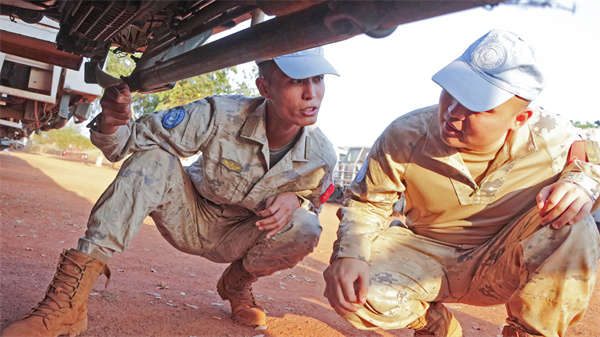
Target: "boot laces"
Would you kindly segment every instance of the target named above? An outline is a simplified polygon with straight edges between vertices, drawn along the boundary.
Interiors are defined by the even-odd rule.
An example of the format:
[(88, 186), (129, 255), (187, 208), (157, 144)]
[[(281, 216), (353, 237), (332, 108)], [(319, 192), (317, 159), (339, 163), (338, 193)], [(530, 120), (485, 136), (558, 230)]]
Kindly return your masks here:
[[(83, 276), (83, 272), (88, 265), (82, 266), (62, 252), (57, 272), (49, 286), (43, 301), (39, 302), (37, 307), (32, 310), (28, 315), (33, 316), (39, 316), (47, 319), (49, 315), (59, 316), (65, 307), (71, 308), (73, 300), (76, 294)], [(66, 270), (66, 266), (75, 266), (75, 273), (71, 273)]]
[(252, 280), (244, 278), (241, 278), (232, 284), (231, 290), (235, 293), (238, 301), (245, 302), (251, 302), (253, 306), (259, 306), (253, 294), (252, 287)]

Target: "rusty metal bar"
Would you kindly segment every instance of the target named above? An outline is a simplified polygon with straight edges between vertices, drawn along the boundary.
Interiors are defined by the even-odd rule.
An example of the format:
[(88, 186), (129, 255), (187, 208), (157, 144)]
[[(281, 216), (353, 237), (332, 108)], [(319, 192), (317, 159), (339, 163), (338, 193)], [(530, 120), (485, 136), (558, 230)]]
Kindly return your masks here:
[(33, 60), (52, 64), (74, 70), (79, 70), (84, 57), (58, 50), (55, 43), (49, 42), (2, 30), (0, 36), (0, 51), (9, 54), (15, 55)]
[(473, 1), (435, 0), (416, 1), (344, 1), (323, 3), (302, 11), (278, 17), (185, 53), (164, 62), (150, 66), (144, 65), (135, 70), (130, 76), (125, 78), (131, 89), (145, 92), (172, 82), (258, 59), (270, 58), (287, 53), (344, 40), (362, 33), (380, 37), (391, 32), (397, 25), (480, 6), (500, 3), (504, 0)]

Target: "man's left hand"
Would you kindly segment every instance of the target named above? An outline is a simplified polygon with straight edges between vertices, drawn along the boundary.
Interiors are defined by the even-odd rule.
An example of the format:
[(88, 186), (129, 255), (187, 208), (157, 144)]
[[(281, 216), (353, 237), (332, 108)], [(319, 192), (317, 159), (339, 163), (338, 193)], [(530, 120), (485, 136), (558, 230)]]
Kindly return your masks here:
[(268, 239), (277, 233), (291, 218), (294, 211), (300, 207), (300, 203), (296, 194), (292, 192), (286, 192), (267, 198), (265, 209), (257, 213), (257, 215), (265, 218), (256, 222), (256, 226), (261, 230), (271, 230), (265, 237)]
[(540, 211), (540, 216), (542, 217), (541, 224), (545, 226), (551, 222), (553, 228), (558, 229), (566, 225), (571, 225), (583, 220), (590, 212), (593, 205), (593, 201), (585, 191), (574, 183), (563, 181), (559, 181), (543, 188), (536, 197), (537, 207)]

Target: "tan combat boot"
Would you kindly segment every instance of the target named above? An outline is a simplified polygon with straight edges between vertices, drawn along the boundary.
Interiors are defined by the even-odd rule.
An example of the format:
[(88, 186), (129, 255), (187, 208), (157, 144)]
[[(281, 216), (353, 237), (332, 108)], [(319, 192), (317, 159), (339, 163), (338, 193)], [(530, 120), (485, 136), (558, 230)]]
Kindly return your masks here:
[(416, 320), (407, 327), (415, 330), (415, 336), (461, 337), (463, 336), (461, 326), (452, 313), (440, 302), (431, 302), (430, 306), (425, 315)]
[(47, 290), (45, 298), (33, 309), (21, 319), (7, 327), (2, 333), (3, 337), (25, 336), (32, 337), (54, 337), (62, 335), (76, 336), (87, 329), (87, 301), (89, 292), (101, 274), (106, 275), (107, 279), (106, 286), (110, 277), (110, 271), (104, 262), (93, 258), (87, 254), (77, 250), (63, 250), (59, 260), (57, 270)]
[(258, 279), (246, 271), (243, 266), (241, 259), (232, 263), (224, 272), (217, 284), (217, 290), (222, 299), (230, 301), (233, 320), (243, 325), (254, 326), (266, 325), (266, 315), (262, 307), (256, 301), (252, 293), (252, 283)]

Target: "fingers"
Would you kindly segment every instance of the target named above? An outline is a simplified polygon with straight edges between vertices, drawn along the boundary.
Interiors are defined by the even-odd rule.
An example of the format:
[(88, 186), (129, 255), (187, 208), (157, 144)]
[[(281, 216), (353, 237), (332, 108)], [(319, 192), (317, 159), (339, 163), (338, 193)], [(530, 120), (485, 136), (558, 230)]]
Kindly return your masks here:
[(269, 217), (273, 215), (277, 212), (284, 206), (285, 206), (285, 193), (277, 195), (267, 198), (267, 199), (265, 203), (265, 209), (256, 214), (262, 217)]
[[(564, 212), (568, 206), (572, 201), (572, 196), (568, 196), (565, 190), (560, 188), (555, 188), (557, 189), (553, 189), (546, 199), (544, 206), (540, 211), (540, 216), (542, 216), (541, 224), (546, 225), (554, 220)], [(568, 198), (569, 200), (564, 199)]]
[(557, 182), (541, 190), (537, 197), (538, 209), (540, 209), (541, 225), (546, 225), (552, 222), (552, 227), (556, 229), (560, 228), (568, 224), (573, 224), (582, 220), (588, 215), (591, 210), (593, 202), (586, 192), (578, 186), (569, 182)]
[(299, 202), (297, 196), (291, 192), (285, 192), (267, 199), (266, 204), (267, 208), (257, 213), (258, 216), (264, 217), (265, 218), (256, 222), (256, 226), (261, 230), (271, 230), (266, 236), (267, 240), (278, 233), (281, 229), (291, 218), (294, 212), (299, 206)]
[(106, 89), (103, 96), (101, 100), (102, 105), (112, 106), (116, 104), (131, 104), (131, 93), (126, 83), (122, 83), (120, 84)]
[(125, 125), (131, 117), (131, 108), (132, 98), (127, 84), (122, 83), (120, 84), (106, 89), (100, 103), (102, 107), (103, 118), (102, 122), (108, 125), (113, 126)]
[(331, 281), (326, 281), (326, 287), (323, 294), (328, 300), (331, 306), (340, 316), (344, 317), (350, 312), (354, 312), (358, 309), (346, 300), (339, 284), (339, 283)]
[(580, 198), (577, 198), (566, 208), (558, 218), (552, 222), (552, 228), (558, 229), (566, 225), (572, 225), (582, 220), (589, 214), (591, 210), (592, 204), (586, 202)]
[(368, 275), (363, 275), (360, 277), (357, 289), (358, 299), (359, 303), (364, 304), (366, 303), (368, 293), (369, 279), (369, 275), (367, 274)]
[(335, 311), (342, 315), (345, 315), (349, 312), (355, 312), (359, 309), (352, 303), (356, 303), (356, 296), (354, 296), (353, 287), (352, 283), (348, 284), (347, 282), (334, 288), (333, 290), (335, 293), (335, 297), (338, 301), (329, 301)]
[(280, 231), (283, 226), (279, 227), (277, 227), (269, 232), (268, 234), (267, 232), (266, 238), (269, 239)]
[[(271, 230), (266, 236), (267, 240), (278, 233), (281, 229), (287, 222), (289, 218), (286, 214), (285, 210), (277, 210), (274, 214), (256, 222), (256, 226), (257, 226), (259, 230)], [(272, 210), (268, 210), (268, 212), (260, 213), (267, 214), (272, 214)]]
[(269, 207), (257, 213), (258, 216), (263, 217), (269, 217), (275, 214), (275, 212), (279, 209), (270, 205)]
[[(332, 279), (326, 282), (326, 287), (324, 292), (324, 296), (327, 297), (330, 304), (333, 309), (341, 316), (345, 316), (349, 312), (354, 312), (359, 309), (353, 305), (351, 300), (347, 298), (348, 291), (345, 291), (344, 288), (353, 288), (353, 281), (345, 282), (344, 280), (333, 277), (329, 277)], [(353, 293), (350, 290), (349, 293)]]
[(542, 189), (538, 194), (536, 197), (537, 205), (538, 210), (543, 210), (547, 200), (549, 196), (553, 189), (552, 184), (551, 186), (547, 186)]
[(337, 259), (324, 272), (324, 276), (326, 283), (326, 287), (324, 293), (333, 309), (340, 315), (344, 316), (350, 312), (354, 312), (358, 310), (357, 304), (362, 304), (366, 303), (368, 288), (369, 277), (368, 266), (365, 262), (354, 259)]
[[(344, 316), (351, 312), (356, 312), (359, 308), (353, 304), (358, 302), (346, 296), (354, 293), (351, 291), (347, 293), (345, 289), (348, 285), (347, 283), (341, 284), (337, 283), (333, 284), (328, 284), (324, 294), (328, 299), (331, 306), (339, 315)], [(348, 287), (353, 288), (351, 281)], [(350, 296), (355, 298), (355, 296)]]

